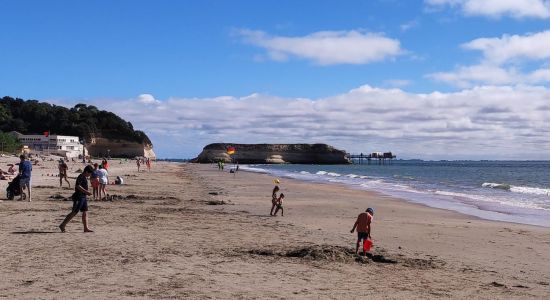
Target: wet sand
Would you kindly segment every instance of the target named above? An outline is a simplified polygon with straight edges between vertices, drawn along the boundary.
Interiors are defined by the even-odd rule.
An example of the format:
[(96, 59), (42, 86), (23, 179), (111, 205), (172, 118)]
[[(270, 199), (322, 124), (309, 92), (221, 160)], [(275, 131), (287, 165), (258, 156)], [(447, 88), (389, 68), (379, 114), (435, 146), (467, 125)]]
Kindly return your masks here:
[[(59, 178), (45, 175), (58, 172), (56, 162), (47, 162), (33, 169), (33, 202), (0, 201), (0, 271), (4, 275), (0, 285), (0, 298), (205, 298), (235, 298), (239, 299), (278, 298), (350, 299), (367, 297), (375, 299), (453, 298), (506, 299), (547, 298), (550, 293), (550, 229), (509, 223), (480, 220), (452, 212), (413, 204), (374, 193), (347, 189), (339, 185), (315, 184), (283, 179), (280, 185), (285, 197), (285, 217), (269, 217), (273, 178), (268, 175), (242, 172), (235, 175), (219, 171), (212, 165), (155, 163), (151, 172), (137, 172), (135, 162), (120, 163), (111, 161), (111, 176), (124, 176), (126, 185), (108, 187), (112, 201), (90, 201), (90, 225), (94, 233), (83, 233), (79, 215), (67, 227), (67, 233), (60, 233), (57, 227), (73, 204), (61, 199), (71, 196), (72, 189), (59, 188)], [(358, 259), (352, 254), (356, 235), (349, 232), (357, 215), (368, 206), (376, 207), (372, 234), (374, 239), (373, 257)], [(71, 185), (83, 164), (69, 163)], [(0, 187), (4, 193), (7, 182), (0, 180)], [(2, 168), (11, 158), (0, 158)]]

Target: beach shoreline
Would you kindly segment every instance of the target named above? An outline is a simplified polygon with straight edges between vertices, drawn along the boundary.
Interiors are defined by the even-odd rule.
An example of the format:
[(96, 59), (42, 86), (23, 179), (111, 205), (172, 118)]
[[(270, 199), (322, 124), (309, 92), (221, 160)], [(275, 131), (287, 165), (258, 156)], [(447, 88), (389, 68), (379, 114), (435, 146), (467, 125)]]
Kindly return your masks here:
[[(137, 172), (134, 161), (111, 161), (112, 176), (122, 175), (127, 185), (108, 187), (109, 194), (116, 196), (113, 201), (90, 201), (90, 224), (95, 233), (85, 235), (78, 216), (67, 227), (67, 233), (61, 234), (57, 226), (70, 209), (70, 202), (49, 198), (57, 194), (68, 196), (72, 190), (58, 187), (58, 178), (45, 175), (57, 169), (53, 162), (33, 169), (33, 202), (0, 201), (0, 253), (0, 272), (11, 275), (0, 283), (0, 296), (11, 298), (32, 298), (38, 295), (50, 299), (66, 297), (125, 298), (322, 298), (354, 299), (367, 296), (376, 299), (433, 298), (473, 298), (542, 299), (550, 293), (546, 272), (550, 267), (550, 243), (547, 228), (510, 223), (481, 220), (454, 212), (431, 208), (371, 192), (350, 189), (332, 184), (315, 184), (282, 178), (280, 186), (285, 195), (285, 216), (269, 217), (269, 211), (274, 178), (270, 175), (245, 172), (231, 173), (218, 171), (215, 166), (161, 162), (154, 163), (152, 172)], [(369, 259), (356, 261), (353, 252), (356, 235), (349, 232), (357, 215), (369, 206), (376, 207), (373, 226), (374, 254), (386, 258), (386, 263)], [(81, 164), (69, 164), (71, 185)]]

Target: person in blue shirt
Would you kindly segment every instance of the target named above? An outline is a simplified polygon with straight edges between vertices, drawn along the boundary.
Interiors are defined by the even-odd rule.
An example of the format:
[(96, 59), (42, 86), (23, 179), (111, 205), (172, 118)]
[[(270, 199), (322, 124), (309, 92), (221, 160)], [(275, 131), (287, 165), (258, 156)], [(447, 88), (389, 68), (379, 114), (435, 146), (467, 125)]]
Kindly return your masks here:
[(27, 187), (28, 195), (28, 201), (31, 202), (31, 179), (32, 165), (30, 161), (26, 160), (26, 157), (23, 153), (20, 157), (19, 171), (20, 189), (21, 191), (19, 200), (22, 201), (23, 199), (23, 191), (25, 187)]

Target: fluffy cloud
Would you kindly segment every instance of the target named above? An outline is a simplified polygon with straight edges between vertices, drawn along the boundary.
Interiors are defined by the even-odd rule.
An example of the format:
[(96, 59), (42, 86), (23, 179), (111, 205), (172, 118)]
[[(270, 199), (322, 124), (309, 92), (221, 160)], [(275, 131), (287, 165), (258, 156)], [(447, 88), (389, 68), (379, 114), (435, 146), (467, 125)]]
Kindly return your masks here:
[[(550, 82), (550, 78), (548, 69), (544, 67), (550, 58), (550, 31), (545, 31), (541, 32), (524, 35), (504, 35), (499, 38), (478, 38), (462, 45), (463, 49), (480, 51), (482, 55), (481, 61), (478, 65), (466, 66), (460, 66), (453, 71), (449, 72), (440, 72), (428, 75), (428, 77), (455, 85), (461, 87), (467, 87), (482, 84), (492, 84), (545, 83)], [(534, 70), (526, 71), (522, 71), (522, 67), (528, 64), (535, 65)]]
[(516, 18), (527, 18), (525, 17), (549, 19), (550, 17), (550, 1), (540, 0), (425, 0), (426, 3), (431, 6), (442, 6), (446, 5), (459, 8), (467, 15), (476, 15), (492, 17), (510, 16)]
[(142, 94), (137, 97), (137, 101), (142, 104), (159, 104), (160, 102), (160, 101), (155, 99), (153, 95), (149, 94)]
[(121, 102), (109, 102), (106, 107), (131, 121), (136, 127), (145, 130), (153, 139), (161, 156), (179, 156), (190, 157), (196, 155), (204, 145), (214, 142), (257, 143), (269, 143), (324, 142), (352, 151), (392, 150), (405, 157), (442, 158), (512, 158), (550, 159), (550, 125), (547, 121), (550, 117), (550, 89), (532, 86), (485, 86), (452, 93), (437, 92), (426, 94), (407, 93), (399, 89), (385, 89), (363, 86), (343, 94), (321, 99), (285, 98), (255, 94), (245, 97), (185, 98), (174, 98), (148, 104), (135, 99)]
[(550, 58), (550, 30), (542, 32), (524, 35), (504, 35), (500, 38), (479, 38), (462, 45), (465, 49), (474, 50), (478, 50), (482, 52), (485, 60), (497, 63), (505, 63), (514, 60), (542, 60)]
[(270, 58), (277, 61), (282, 61), (286, 60), (290, 57), (295, 57), (312, 61), (321, 65), (346, 64), (365, 64), (378, 61), (397, 56), (403, 53), (398, 40), (392, 39), (376, 33), (365, 33), (357, 31), (322, 31), (299, 37), (272, 36), (262, 31), (256, 31), (245, 29), (235, 30), (235, 34), (248, 43), (265, 49)]

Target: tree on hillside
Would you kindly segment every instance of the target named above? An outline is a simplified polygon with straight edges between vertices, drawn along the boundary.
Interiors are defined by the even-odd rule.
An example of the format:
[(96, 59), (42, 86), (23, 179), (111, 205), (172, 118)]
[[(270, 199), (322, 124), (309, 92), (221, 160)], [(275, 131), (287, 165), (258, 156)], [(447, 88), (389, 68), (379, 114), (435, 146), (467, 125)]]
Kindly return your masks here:
[(34, 100), (29, 100), (25, 101), (18, 98), (4, 97), (0, 99), (0, 130), (5, 132), (16, 131), (25, 134), (40, 134), (45, 131), (49, 131), (52, 134), (61, 134), (78, 136), (88, 139), (92, 137), (99, 137), (143, 143), (151, 143), (146, 134), (140, 131), (135, 131), (131, 123), (124, 120), (111, 112), (100, 110), (97, 107), (80, 103), (69, 109), (63, 107), (41, 102)]
[(15, 137), (11, 134), (0, 131), (0, 152), (11, 153), (16, 152), (21, 146), (21, 145)]

